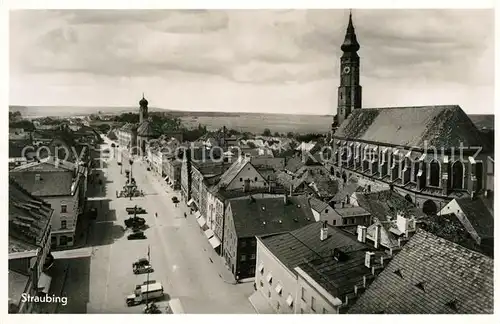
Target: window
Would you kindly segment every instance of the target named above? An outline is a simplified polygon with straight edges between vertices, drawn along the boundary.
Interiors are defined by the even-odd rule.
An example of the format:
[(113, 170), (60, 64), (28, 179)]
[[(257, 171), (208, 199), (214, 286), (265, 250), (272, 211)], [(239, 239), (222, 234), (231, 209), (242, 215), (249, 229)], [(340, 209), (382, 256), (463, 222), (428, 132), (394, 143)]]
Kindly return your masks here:
[(325, 209), (325, 213), (328, 213), (328, 209), (329, 208)]
[(332, 223), (335, 227), (336, 224), (336, 220), (333, 220)]
[(315, 310), (315, 298), (313, 297), (311, 297), (311, 308), (314, 312)]
[(246, 247), (246, 241), (242, 240), (241, 243), (241, 247), (243, 247), (241, 248)]
[(64, 206), (62, 203), (61, 208), (61, 213), (67, 213), (67, 205), (64, 204)]
[(240, 182), (244, 181), (242, 180), (244, 179), (240, 178)]
[(306, 301), (305, 297), (306, 299), (306, 291), (304, 287), (302, 287), (301, 290), (301, 297), (302, 301), (306, 302), (304, 301)]
[(276, 305), (278, 311), (280, 308), (280, 304), (281, 303), (277, 302), (277, 307)]
[(347, 219), (343, 219), (343, 225), (346, 225), (347, 223)]
[(67, 221), (65, 220), (61, 220), (61, 229), (66, 229), (67, 227)]
[(271, 298), (271, 293), (272, 292), (268, 291), (268, 298)]
[(250, 276), (251, 274), (253, 276), (255, 273), (255, 266), (251, 266), (249, 269)]
[(256, 258), (256, 254), (254, 253), (252, 254), (251, 255), (250, 260), (255, 260)]
[(35, 174), (35, 181), (37, 181), (37, 182), (41, 180), (41, 175), (39, 174)]
[(246, 255), (241, 255), (240, 257), (240, 261), (244, 262), (245, 260), (246, 262)]
[(262, 276), (264, 272), (264, 267), (263, 263), (261, 263), (258, 268), (258, 269), (261, 274)]
[(257, 177), (255, 177), (254, 181), (257, 182)]

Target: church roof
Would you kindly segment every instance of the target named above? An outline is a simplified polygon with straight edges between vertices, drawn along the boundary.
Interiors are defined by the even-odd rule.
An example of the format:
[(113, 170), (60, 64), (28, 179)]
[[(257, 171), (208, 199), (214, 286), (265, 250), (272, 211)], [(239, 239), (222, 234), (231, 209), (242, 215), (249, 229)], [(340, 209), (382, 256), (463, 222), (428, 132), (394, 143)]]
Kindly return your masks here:
[(151, 123), (149, 120), (145, 120), (147, 121), (143, 121), (141, 125), (138, 127), (137, 131), (137, 135), (140, 136), (144, 136), (146, 137), (151, 136), (155, 136), (155, 132)]
[(483, 140), (480, 132), (467, 115), (458, 105), (444, 105), (439, 106), (402, 107), (386, 108), (354, 109), (350, 116), (342, 123), (335, 133), (335, 137), (376, 142), (399, 146), (407, 146), (417, 148), (424, 148), (425, 141), (427, 141), (427, 147), (433, 146), (438, 149), (455, 147), (459, 148), (463, 142), (463, 147), (481, 146), (486, 150), (490, 149)]

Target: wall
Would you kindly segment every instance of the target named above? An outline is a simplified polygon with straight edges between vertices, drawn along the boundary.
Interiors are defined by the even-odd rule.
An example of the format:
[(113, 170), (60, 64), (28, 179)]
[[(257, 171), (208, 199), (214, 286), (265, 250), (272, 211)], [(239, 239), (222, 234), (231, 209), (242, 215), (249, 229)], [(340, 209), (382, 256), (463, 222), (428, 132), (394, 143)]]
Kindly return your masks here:
[[(79, 189), (73, 196), (49, 197), (40, 197), (45, 201), (50, 204), (52, 209), (54, 210), (52, 219), (51, 224), (52, 232), (52, 236), (57, 239), (56, 244), (59, 245), (60, 243), (60, 236), (64, 235), (71, 239), (71, 242), (68, 242), (66, 246), (72, 246), (74, 242), (74, 234), (76, 227), (78, 215), (78, 195)], [(67, 208), (66, 207), (67, 213), (61, 213), (61, 205), (66, 204)], [(61, 221), (66, 219), (66, 229), (61, 229)]]
[(225, 190), (232, 190), (244, 188), (246, 178), (250, 180), (250, 186), (253, 188), (257, 188), (268, 187), (267, 182), (260, 174), (251, 164), (252, 163), (247, 163), (245, 166), (235, 177), (228, 185)]
[[(339, 305), (342, 302), (337, 298), (333, 297), (316, 283), (309, 281), (313, 279), (309, 278), (306, 279), (307, 275), (303, 277), (301, 274), (302, 272), (300, 268), (297, 278), (297, 305), (295, 309), (297, 314), (339, 314)], [(336, 305), (327, 299), (336, 299)], [(312, 309), (312, 300), (314, 297), (314, 309)], [(323, 290), (323, 293), (320, 293), (319, 290)], [(305, 291), (301, 291), (303, 287)]]
[(236, 258), (237, 246), (237, 239), (232, 215), (231, 206), (229, 205), (226, 209), (226, 220), (224, 226), (223, 249), (223, 254), (224, 258), (232, 273), (236, 274), (238, 269), (237, 268)]
[[(296, 275), (282, 264), (265, 246), (260, 239), (257, 239), (257, 254), (256, 263), (255, 284), (257, 289), (267, 300), (276, 313), (289, 314), (295, 313), (295, 309), (297, 290), (297, 279)], [(289, 307), (286, 302), (288, 295), (293, 296), (293, 302), (292, 307)], [(280, 296), (275, 290), (278, 283), (279, 282), (283, 288)], [(266, 278), (270, 272), (272, 275), (272, 281), (270, 285)], [(263, 271), (258, 270), (260, 264), (263, 264)]]

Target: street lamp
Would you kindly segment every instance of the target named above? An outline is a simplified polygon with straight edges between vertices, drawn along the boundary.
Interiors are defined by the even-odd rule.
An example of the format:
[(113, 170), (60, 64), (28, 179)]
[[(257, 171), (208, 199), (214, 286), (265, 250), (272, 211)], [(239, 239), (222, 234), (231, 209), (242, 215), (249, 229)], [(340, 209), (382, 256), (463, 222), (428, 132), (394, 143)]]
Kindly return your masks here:
[(132, 171), (133, 159), (129, 159), (130, 169), (130, 180), (129, 180), (131, 183), (132, 175)]

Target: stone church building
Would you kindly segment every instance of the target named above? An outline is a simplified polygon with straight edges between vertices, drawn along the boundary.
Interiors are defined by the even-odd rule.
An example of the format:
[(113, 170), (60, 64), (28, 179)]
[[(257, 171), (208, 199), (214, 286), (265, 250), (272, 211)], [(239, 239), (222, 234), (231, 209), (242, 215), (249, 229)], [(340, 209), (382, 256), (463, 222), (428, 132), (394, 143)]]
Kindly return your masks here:
[(341, 47), (343, 53), (340, 60), (340, 85), (338, 89), (338, 110), (332, 125), (331, 141), (333, 154), (326, 164), (339, 181), (345, 183), (352, 175), (362, 178), (373, 184), (386, 186), (398, 192), (428, 213), (434, 213), (440, 210), (446, 203), (455, 198), (471, 197), (491, 192), (493, 188), (487, 188), (486, 167), (488, 156), (493, 156), (493, 148), (463, 110), (458, 105), (380, 108), (362, 108), (362, 91), (360, 83), (360, 58), (357, 53), (360, 48), (350, 14), (345, 39)]

